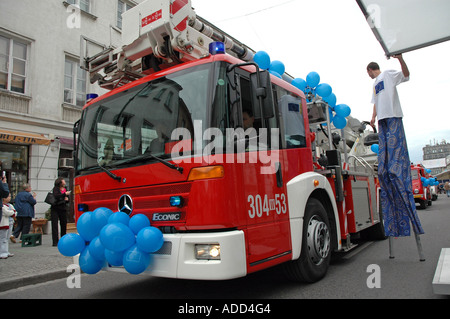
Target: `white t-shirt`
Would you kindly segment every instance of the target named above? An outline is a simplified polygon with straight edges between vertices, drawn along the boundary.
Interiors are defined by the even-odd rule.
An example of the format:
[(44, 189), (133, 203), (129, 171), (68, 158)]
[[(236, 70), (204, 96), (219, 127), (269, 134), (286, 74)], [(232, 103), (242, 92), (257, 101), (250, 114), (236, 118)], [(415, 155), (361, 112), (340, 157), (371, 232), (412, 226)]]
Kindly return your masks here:
[(381, 120), (385, 118), (394, 118), (392, 117), (402, 118), (403, 114), (396, 86), (403, 82), (409, 81), (409, 77), (405, 77), (401, 71), (390, 70), (386, 70), (379, 75), (375, 80), (373, 90), (372, 103), (376, 105), (376, 108), (378, 120)]

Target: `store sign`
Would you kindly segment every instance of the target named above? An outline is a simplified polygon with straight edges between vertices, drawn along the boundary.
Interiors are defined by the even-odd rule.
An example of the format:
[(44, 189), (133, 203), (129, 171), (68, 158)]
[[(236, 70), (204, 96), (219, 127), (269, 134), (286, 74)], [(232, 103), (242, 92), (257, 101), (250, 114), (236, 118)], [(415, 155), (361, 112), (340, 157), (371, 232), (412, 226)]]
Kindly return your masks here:
[(30, 144), (49, 145), (51, 142), (51, 140), (44, 137), (43, 135), (30, 133), (12, 132), (13, 131), (0, 130), (0, 142), (4, 142), (18, 144)]

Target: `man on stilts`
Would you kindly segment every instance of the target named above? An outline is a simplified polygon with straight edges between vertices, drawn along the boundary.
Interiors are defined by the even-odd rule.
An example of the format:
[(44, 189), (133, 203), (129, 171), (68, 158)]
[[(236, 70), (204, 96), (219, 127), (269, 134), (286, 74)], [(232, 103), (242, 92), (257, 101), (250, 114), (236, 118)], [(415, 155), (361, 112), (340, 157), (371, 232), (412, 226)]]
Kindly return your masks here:
[(379, 145), (378, 162), (378, 175), (381, 189), (380, 196), (386, 234), (390, 241), (390, 257), (393, 258), (393, 252), (392, 237), (411, 236), (410, 221), (413, 226), (413, 230), (415, 235), (421, 261), (424, 259), (419, 235), (424, 233), (417, 214), (412, 189), (412, 185), (409, 154), (402, 120), (403, 115), (396, 86), (409, 80), (410, 72), (401, 54), (392, 56), (399, 60), (402, 71), (388, 70), (381, 72), (378, 64), (374, 62), (369, 63), (367, 70), (368, 75), (374, 80), (372, 102), (374, 105), (371, 123), (373, 127), (378, 116)]

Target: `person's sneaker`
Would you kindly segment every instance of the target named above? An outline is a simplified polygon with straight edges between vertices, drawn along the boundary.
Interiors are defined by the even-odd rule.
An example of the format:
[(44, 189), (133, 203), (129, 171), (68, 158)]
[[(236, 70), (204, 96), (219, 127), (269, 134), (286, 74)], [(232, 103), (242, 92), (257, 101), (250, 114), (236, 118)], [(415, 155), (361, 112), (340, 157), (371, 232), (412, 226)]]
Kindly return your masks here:
[(12, 234), (10, 237), (10, 241), (13, 243), (16, 243), (16, 239)]
[(8, 252), (8, 257), (13, 257), (14, 255), (15, 254), (9, 253)]

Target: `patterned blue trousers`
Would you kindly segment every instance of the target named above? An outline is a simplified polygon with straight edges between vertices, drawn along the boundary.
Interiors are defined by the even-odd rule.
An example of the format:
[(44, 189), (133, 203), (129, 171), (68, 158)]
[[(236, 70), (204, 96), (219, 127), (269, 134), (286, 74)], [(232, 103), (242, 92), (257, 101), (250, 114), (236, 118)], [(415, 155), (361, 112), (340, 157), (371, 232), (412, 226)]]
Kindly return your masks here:
[(397, 237), (411, 235), (410, 226), (410, 221), (413, 226), (413, 229), (416, 234), (423, 234), (424, 232), (417, 214), (412, 189), (412, 183), (410, 167), (410, 161), (403, 124), (401, 118), (389, 118), (378, 121), (379, 131), (379, 136), (378, 173), (381, 189), (380, 195), (386, 236)]

